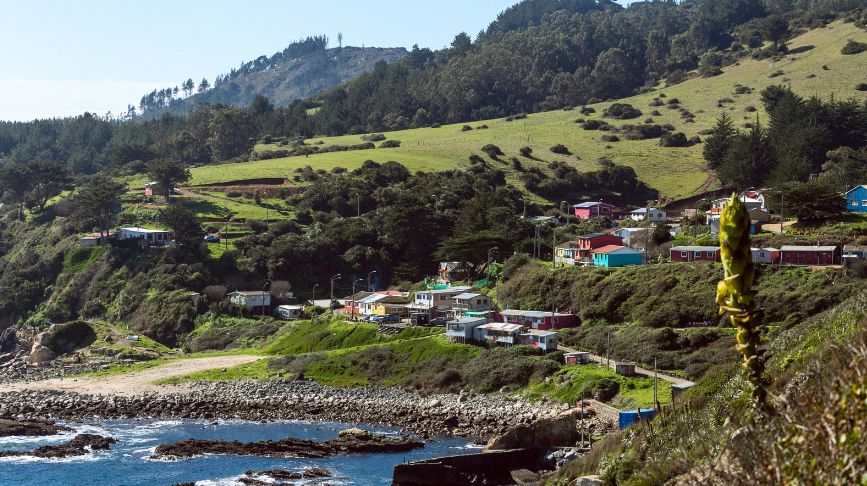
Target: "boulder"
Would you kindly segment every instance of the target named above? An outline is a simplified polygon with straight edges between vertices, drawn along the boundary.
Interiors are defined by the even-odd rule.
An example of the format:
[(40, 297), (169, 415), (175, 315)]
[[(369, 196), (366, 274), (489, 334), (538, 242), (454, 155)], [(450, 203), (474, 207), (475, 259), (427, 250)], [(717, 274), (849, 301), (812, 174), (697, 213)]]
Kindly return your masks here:
[(581, 411), (573, 409), (553, 418), (542, 419), (531, 424), (519, 425), (503, 434), (493, 438), (487, 443), (485, 450), (505, 450), (523, 448), (535, 448), (548, 449), (556, 447), (571, 447), (581, 438), (577, 428), (577, 422), (581, 417)]
[(29, 363), (38, 364), (48, 362), (56, 358), (56, 354), (52, 350), (45, 346), (36, 342), (31, 349), (28, 359)]

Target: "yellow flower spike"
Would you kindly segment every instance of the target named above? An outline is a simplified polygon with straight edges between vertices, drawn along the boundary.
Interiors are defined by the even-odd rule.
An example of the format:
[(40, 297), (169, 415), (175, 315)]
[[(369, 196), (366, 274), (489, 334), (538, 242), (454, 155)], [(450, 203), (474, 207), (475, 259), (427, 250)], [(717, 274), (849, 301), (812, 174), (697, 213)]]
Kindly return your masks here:
[(728, 314), (731, 324), (737, 328), (737, 351), (742, 355), (745, 378), (751, 383), (753, 403), (756, 409), (770, 413), (766, 403), (766, 393), (762, 380), (764, 364), (759, 354), (760, 337), (757, 330), (760, 324), (759, 315), (754, 303), (755, 294), (753, 288), (755, 270), (751, 255), (749, 230), (750, 226), (749, 216), (745, 206), (734, 193), (721, 213), (719, 238), (721, 259), (726, 277), (717, 284), (716, 304), (720, 306), (720, 314)]

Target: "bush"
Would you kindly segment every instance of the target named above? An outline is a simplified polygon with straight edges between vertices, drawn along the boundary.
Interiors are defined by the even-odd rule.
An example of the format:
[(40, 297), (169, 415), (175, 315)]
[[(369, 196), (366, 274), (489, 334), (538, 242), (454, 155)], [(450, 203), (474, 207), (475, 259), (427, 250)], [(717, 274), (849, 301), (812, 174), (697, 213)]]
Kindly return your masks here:
[(372, 134), (364, 135), (360, 138), (364, 141), (371, 142), (377, 142), (381, 141), (386, 140), (386, 136), (380, 133), (376, 133)]
[(769, 75), (769, 78), (773, 78), (781, 76), (785, 74), (784, 71), (777, 69), (779, 70), (776, 70)]
[(663, 106), (664, 104), (664, 102), (659, 98), (654, 98), (649, 104), (649, 106), (654, 107)]
[(589, 120), (582, 124), (582, 128), (585, 130), (599, 130), (608, 125), (608, 123), (604, 121), (600, 120)]
[(756, 112), (757, 110), (756, 106), (750, 105), (745, 108), (745, 111), (750, 112)]
[(605, 134), (600, 137), (601, 141), (606, 142), (611, 142), (611, 143), (620, 141), (620, 139), (617, 135), (609, 134)]
[(661, 125), (655, 124), (647, 124), (643, 125), (623, 125), (620, 130), (626, 140), (642, 140), (656, 138), (660, 137), (669, 131), (669, 130)]
[(858, 42), (853, 40), (849, 39), (846, 45), (841, 50), (841, 54), (846, 55), (851, 55), (858, 54), (862, 52), (867, 51), (867, 43)]
[(531, 147), (525, 146), (526, 147), (522, 147), (519, 149), (519, 153), (523, 156), (527, 158), (531, 158), (533, 151)]
[(397, 140), (388, 140), (380, 144), (379, 148), (397, 148), (401, 146), (401, 142)]
[(594, 396), (597, 401), (607, 402), (613, 399), (620, 391), (620, 386), (618, 381), (612, 378), (604, 378), (599, 381), (593, 391)]
[(566, 155), (571, 155), (571, 153), (567, 147), (561, 144), (556, 144), (550, 148), (550, 151), (557, 154)]
[(96, 340), (96, 335), (93, 329), (87, 322), (79, 320), (57, 325), (52, 328), (43, 339), (42, 344), (52, 350), (55, 354), (59, 355), (71, 352), (77, 349), (88, 346)]
[(614, 103), (607, 108), (603, 113), (603, 116), (618, 119), (629, 119), (636, 118), (642, 115), (642, 112), (629, 104), (623, 103)]
[(489, 393), (497, 391), (504, 387), (520, 388), (540, 381), (558, 371), (561, 365), (551, 360), (540, 356), (539, 351), (528, 346), (514, 346), (509, 348), (499, 347), (488, 350), (469, 361), (463, 368), (464, 380), (474, 389), (483, 393)]
[(471, 126), (467, 125), (463, 125), (461, 129), (461, 132), (464, 132), (473, 130), (473, 128)]
[(501, 149), (497, 146), (493, 144), (488, 144), (483, 146), (481, 150), (487, 154), (491, 158), (496, 160), (500, 156), (504, 155)]
[(855, 87), (856, 90), (859, 91), (867, 91), (867, 83), (858, 83)]
[(680, 132), (676, 132), (672, 133), (666, 133), (660, 138), (659, 145), (663, 147), (685, 147), (689, 145), (688, 141), (684, 133)]
[(580, 109), (580, 113), (585, 116), (595, 113), (596, 113), (596, 111), (593, 107), (582, 106)]

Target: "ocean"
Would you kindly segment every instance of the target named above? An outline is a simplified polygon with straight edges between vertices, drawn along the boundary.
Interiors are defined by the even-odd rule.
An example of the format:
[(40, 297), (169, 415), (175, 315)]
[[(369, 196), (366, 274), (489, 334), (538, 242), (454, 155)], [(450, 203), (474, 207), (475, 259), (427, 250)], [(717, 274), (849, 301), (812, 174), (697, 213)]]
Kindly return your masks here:
[(400, 428), (310, 421), (287, 421), (263, 423), (230, 420), (213, 423), (208, 421), (139, 419), (131, 420), (86, 421), (63, 424), (74, 428), (75, 432), (45, 437), (0, 437), (0, 450), (30, 450), (43, 445), (56, 445), (70, 440), (78, 433), (90, 433), (113, 437), (119, 441), (108, 451), (95, 452), (84, 456), (61, 459), (39, 459), (31, 457), (0, 458), (0, 485), (88, 485), (168, 485), (181, 482), (195, 482), (201, 486), (241, 484), (237, 480), (248, 470), (282, 469), (299, 472), (312, 467), (326, 468), (333, 473), (333, 477), (306, 481), (292, 481), (293, 484), (310, 484), (380, 486), (390, 484), (393, 466), (400, 463), (446, 455), (468, 454), (480, 451), (469, 439), (448, 437), (434, 440), (421, 449), (399, 453), (360, 455), (314, 459), (292, 459), (228, 456), (203, 456), (181, 461), (151, 460), (150, 456), (157, 445), (191, 438), (236, 440), (248, 442), (290, 437), (322, 441), (336, 438), (339, 431), (351, 427), (359, 427), (373, 432), (391, 435), (399, 434)]

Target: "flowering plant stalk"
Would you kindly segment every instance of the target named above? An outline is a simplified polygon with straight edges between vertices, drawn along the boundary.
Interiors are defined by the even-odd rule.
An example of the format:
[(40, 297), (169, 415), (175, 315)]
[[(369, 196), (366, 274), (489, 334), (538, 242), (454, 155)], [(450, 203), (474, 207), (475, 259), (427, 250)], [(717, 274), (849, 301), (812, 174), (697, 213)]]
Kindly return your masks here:
[(721, 212), (720, 223), (720, 244), (721, 258), (726, 278), (718, 283), (716, 301), (719, 306), (721, 315), (728, 314), (730, 321), (737, 329), (737, 349), (743, 358), (742, 366), (746, 378), (752, 386), (752, 398), (754, 406), (759, 409), (766, 410), (767, 392), (763, 384), (764, 363), (759, 351), (760, 337), (758, 330), (761, 323), (760, 312), (754, 301), (755, 294), (753, 290), (754, 270), (750, 245), (750, 219), (745, 206), (734, 193)]

